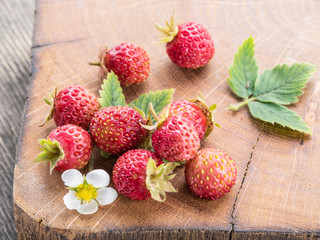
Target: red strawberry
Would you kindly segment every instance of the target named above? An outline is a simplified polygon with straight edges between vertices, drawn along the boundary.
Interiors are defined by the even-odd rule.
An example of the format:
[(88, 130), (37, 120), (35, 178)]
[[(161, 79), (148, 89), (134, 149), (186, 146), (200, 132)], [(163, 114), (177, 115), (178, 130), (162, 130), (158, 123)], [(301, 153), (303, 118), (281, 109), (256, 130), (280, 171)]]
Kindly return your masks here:
[(73, 85), (62, 89), (56, 96), (56, 89), (53, 95), (53, 101), (51, 102), (45, 99), (48, 104), (52, 105), (51, 111), (44, 124), (48, 121), (53, 117), (55, 122), (57, 126), (60, 126), (68, 124), (74, 124), (83, 128), (86, 130), (89, 128), (90, 122), (95, 113), (95, 112), (99, 110), (100, 105), (97, 98), (91, 91), (87, 89), (82, 86), (77, 85)]
[(176, 161), (186, 161), (194, 158), (200, 146), (200, 140), (196, 130), (192, 123), (187, 119), (179, 115), (173, 115), (159, 125), (155, 131), (152, 136), (152, 145), (157, 155), (171, 162)]
[(213, 125), (212, 114), (211, 112), (205, 104), (199, 100), (189, 100), (191, 101), (183, 100), (180, 100), (172, 102), (169, 108), (169, 116), (174, 115), (180, 115), (189, 120), (195, 127), (198, 134), (200, 140), (205, 136), (207, 137), (211, 132), (213, 129)]
[(64, 125), (53, 130), (49, 135), (47, 139), (40, 139), (39, 142), (43, 147), (41, 148), (42, 152), (38, 155), (35, 161), (40, 162), (44, 161), (50, 163), (50, 174), (54, 168), (59, 171), (64, 171), (70, 169), (81, 169), (85, 167), (89, 161), (91, 157), (92, 150), (93, 144), (89, 133), (80, 127), (72, 124), (67, 124), (69, 125)]
[(193, 22), (186, 22), (179, 25), (175, 25), (172, 16), (170, 24), (166, 22), (168, 26), (162, 27), (156, 24), (156, 26), (160, 32), (164, 34), (164, 37), (159, 41), (167, 43), (166, 45), (167, 53), (171, 60), (179, 66), (185, 68), (191, 68), (193, 69), (201, 67), (205, 65), (210, 61), (214, 54), (214, 44), (212, 39), (209, 33), (205, 27), (197, 23)]
[(143, 82), (149, 76), (150, 68), (150, 60), (145, 50), (140, 47), (130, 43), (122, 43), (107, 51), (106, 49), (102, 49), (100, 53), (100, 62), (98, 63), (93, 62), (88, 64), (101, 66), (103, 74), (107, 74), (109, 71), (113, 71), (118, 77), (121, 84), (126, 86)]
[(237, 169), (234, 162), (228, 154), (218, 149), (212, 148), (205, 148), (200, 150), (195, 158), (187, 162), (185, 168), (185, 175), (186, 181), (193, 194), (201, 198), (212, 199), (216, 199), (220, 198), (230, 191), (235, 182), (237, 174)]
[(172, 185), (167, 181), (172, 179), (175, 175), (169, 175), (178, 164), (174, 163), (162, 164), (162, 160), (150, 151), (143, 149), (136, 149), (128, 151), (119, 157), (113, 169), (113, 181), (117, 191), (132, 200), (145, 200), (151, 197), (156, 200), (161, 201), (165, 201), (165, 191), (170, 192), (176, 192)]
[(102, 109), (98, 112), (94, 116), (91, 121), (90, 130), (92, 137), (94, 141), (100, 149), (109, 154), (120, 154), (126, 151), (134, 148), (138, 146), (147, 135), (147, 130), (142, 127), (141, 124), (146, 124), (146, 119), (144, 119), (138, 111), (130, 107), (126, 106), (111, 106)]

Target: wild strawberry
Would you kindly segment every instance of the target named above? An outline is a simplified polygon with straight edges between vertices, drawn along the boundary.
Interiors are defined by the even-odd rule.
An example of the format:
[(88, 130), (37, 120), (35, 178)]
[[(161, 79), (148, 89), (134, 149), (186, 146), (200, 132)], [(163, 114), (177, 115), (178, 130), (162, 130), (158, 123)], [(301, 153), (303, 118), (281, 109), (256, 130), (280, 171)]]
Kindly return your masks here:
[(198, 134), (200, 141), (204, 136), (206, 137), (212, 132), (214, 124), (211, 111), (202, 101), (198, 100), (179, 100), (171, 103), (169, 109), (169, 116), (174, 115), (180, 115), (189, 120), (194, 126)]
[(191, 68), (193, 69), (201, 67), (205, 65), (210, 61), (214, 54), (214, 44), (212, 39), (209, 33), (205, 27), (197, 23), (193, 22), (186, 22), (181, 24), (177, 26), (174, 21), (172, 16), (170, 24), (166, 21), (167, 27), (162, 27), (156, 24), (156, 26), (160, 32), (164, 34), (164, 37), (159, 41), (166, 43), (167, 53), (171, 60), (179, 66), (185, 68)]
[(144, 119), (138, 111), (130, 107), (126, 106), (111, 106), (102, 109), (98, 112), (94, 116), (91, 121), (90, 130), (92, 137), (94, 141), (100, 149), (109, 154), (121, 154), (126, 151), (134, 148), (138, 146), (147, 135), (147, 130), (142, 127), (141, 124), (146, 124), (146, 119)]
[(234, 162), (228, 154), (218, 149), (212, 148), (205, 148), (200, 150), (195, 158), (187, 162), (185, 168), (185, 178), (187, 183), (193, 194), (201, 198), (212, 199), (216, 199), (220, 198), (230, 191), (235, 182), (237, 174), (237, 169)]
[(162, 160), (150, 151), (143, 149), (134, 149), (127, 152), (120, 156), (116, 162), (113, 169), (113, 181), (117, 191), (132, 200), (145, 200), (151, 197), (156, 200), (161, 201), (165, 201), (165, 192), (177, 192), (168, 181), (174, 178), (175, 174), (169, 175), (178, 164), (176, 163), (172, 163), (162, 164)]
[(102, 71), (103, 75), (107, 74), (109, 71), (113, 71), (118, 77), (121, 84), (126, 86), (143, 82), (149, 76), (150, 70), (150, 60), (145, 50), (140, 47), (130, 43), (122, 43), (109, 50), (103, 49), (100, 50), (100, 63), (92, 62), (88, 64), (93, 65), (101, 66)]
[(35, 160), (37, 162), (45, 162), (50, 163), (50, 174), (54, 168), (59, 171), (64, 171), (70, 169), (81, 169), (85, 167), (89, 161), (91, 157), (92, 150), (93, 144), (90, 135), (82, 128), (78, 126), (71, 124), (58, 127), (51, 132), (46, 139), (40, 139), (39, 142), (42, 146), (41, 148), (42, 152), (39, 154)]
[(177, 161), (186, 161), (194, 158), (200, 146), (200, 140), (196, 130), (192, 123), (187, 119), (179, 115), (173, 115), (159, 125), (155, 131), (152, 136), (152, 145), (157, 155), (167, 160), (172, 162)]
[(79, 85), (73, 85), (62, 89), (56, 96), (56, 88), (52, 97), (53, 97), (52, 101), (45, 99), (46, 103), (52, 106), (52, 108), (44, 123), (40, 126), (42, 126), (47, 122), (53, 117), (54, 120), (57, 126), (60, 126), (68, 124), (74, 124), (83, 128), (86, 130), (89, 128), (90, 122), (95, 113), (95, 112), (99, 110), (100, 105), (96, 96), (89, 90)]

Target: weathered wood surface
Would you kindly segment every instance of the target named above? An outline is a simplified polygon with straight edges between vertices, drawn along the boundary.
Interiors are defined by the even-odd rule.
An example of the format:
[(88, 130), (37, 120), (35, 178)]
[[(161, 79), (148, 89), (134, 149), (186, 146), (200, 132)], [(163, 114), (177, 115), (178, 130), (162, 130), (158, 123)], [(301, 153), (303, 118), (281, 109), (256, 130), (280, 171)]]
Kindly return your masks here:
[[(247, 108), (235, 113), (225, 110), (230, 103), (238, 102), (227, 85), (228, 69), (239, 44), (251, 34), (256, 39), (256, 57), (262, 70), (280, 63), (289, 63), (305, 61), (320, 65), (320, 1), (94, 1), (84, 0), (52, 1), (38, 0), (32, 54), (32, 76), (15, 171), (14, 194), (14, 205), (19, 239), (221, 239), (317, 239), (320, 235), (320, 202), (319, 175), (320, 171), (319, 156), (320, 147), (319, 130), (320, 126), (319, 111), (320, 78), (318, 71), (308, 85), (299, 103), (292, 106), (308, 123), (313, 133), (311, 138), (289, 130), (265, 124), (250, 117)], [(41, 100), (56, 84), (60, 88), (75, 83), (84, 85), (97, 93), (99, 88), (98, 69), (88, 66), (87, 61), (95, 60), (100, 45), (104, 43), (111, 47), (125, 41), (136, 43), (147, 51), (151, 59), (151, 74), (148, 80), (140, 85), (125, 88), (124, 92), (128, 102), (147, 91), (166, 88), (176, 88), (175, 99), (194, 97), (200, 91), (209, 104), (218, 103), (216, 119), (222, 126), (223, 130), (215, 129), (204, 145), (217, 147), (225, 150), (234, 158), (238, 168), (238, 176), (236, 184), (227, 196), (217, 201), (201, 200), (191, 195), (185, 184), (182, 167), (178, 171), (178, 175), (172, 184), (179, 189), (179, 193), (169, 195), (165, 204), (152, 201), (134, 202), (120, 196), (116, 202), (101, 209), (94, 215), (84, 216), (65, 208), (62, 198), (66, 192), (58, 172), (49, 175), (48, 166), (31, 162), (38, 153), (37, 139), (45, 137), (55, 127), (52, 123), (41, 129), (37, 127), (48, 110)], [(166, 55), (164, 46), (153, 44), (159, 38), (153, 24), (169, 18), (174, 8), (178, 22), (193, 20), (206, 26), (213, 37), (216, 48), (215, 58), (205, 67), (197, 70), (183, 70), (174, 65)], [(110, 173), (114, 162), (105, 160), (96, 153), (94, 168), (105, 168)]]
[(31, 43), (33, 24), (33, 20), (34, 0), (11, 0), (9, 1), (0, 1), (0, 86), (0, 180), (0, 239), (10, 240), (17, 239), (15, 228), (13, 209), (13, 198), (12, 194), (13, 188), (13, 179), (15, 160), (16, 147), (19, 135), (24, 105), (26, 98), (27, 87), (29, 80), (30, 67)]

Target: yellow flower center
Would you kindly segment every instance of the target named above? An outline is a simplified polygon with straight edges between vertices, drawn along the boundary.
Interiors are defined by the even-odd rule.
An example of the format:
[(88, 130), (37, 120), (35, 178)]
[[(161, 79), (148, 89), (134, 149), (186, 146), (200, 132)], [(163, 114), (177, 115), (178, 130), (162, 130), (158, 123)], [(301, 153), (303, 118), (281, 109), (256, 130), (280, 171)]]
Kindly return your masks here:
[(92, 198), (93, 199), (96, 198), (97, 194), (97, 188), (96, 188), (89, 184), (85, 183), (84, 184), (80, 184), (77, 188), (77, 191), (76, 196), (82, 200), (84, 200), (86, 202), (90, 202)]

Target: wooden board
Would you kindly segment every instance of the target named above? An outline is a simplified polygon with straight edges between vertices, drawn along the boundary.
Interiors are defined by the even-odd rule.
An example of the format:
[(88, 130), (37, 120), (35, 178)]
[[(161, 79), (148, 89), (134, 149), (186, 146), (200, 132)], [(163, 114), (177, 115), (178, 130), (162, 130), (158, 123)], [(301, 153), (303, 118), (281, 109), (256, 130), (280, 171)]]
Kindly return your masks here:
[[(238, 101), (227, 85), (228, 68), (239, 45), (251, 34), (256, 41), (256, 57), (261, 69), (272, 67), (280, 63), (309, 62), (320, 65), (320, 1), (177, 1), (106, 1), (72, 0), (60, 1), (38, 0), (36, 14), (32, 53), (32, 73), (24, 121), (17, 154), (14, 182), (14, 206), (17, 231), (20, 239), (258, 239), (317, 239), (320, 235), (320, 191), (319, 187), (320, 159), (320, 116), (319, 112), (320, 78), (319, 72), (312, 78), (298, 104), (290, 106), (307, 121), (312, 130), (312, 137), (307, 137), (292, 131), (263, 123), (251, 118), (246, 108), (236, 113), (226, 110), (227, 105)], [(44, 128), (38, 128), (48, 110), (42, 99), (56, 84), (59, 89), (71, 84), (82, 84), (97, 93), (99, 88), (98, 69), (89, 66), (87, 61), (96, 59), (99, 46), (105, 43), (110, 47), (125, 41), (140, 45), (147, 51), (151, 59), (151, 74), (147, 81), (139, 85), (124, 88), (124, 93), (128, 102), (147, 91), (168, 88), (177, 88), (174, 99), (191, 98), (201, 91), (209, 105), (217, 103), (216, 119), (222, 126), (222, 130), (215, 129), (203, 146), (214, 146), (225, 150), (233, 157), (238, 167), (238, 178), (231, 192), (222, 199), (215, 201), (202, 200), (191, 195), (185, 183), (182, 167), (172, 184), (180, 191), (176, 194), (169, 194), (167, 201), (161, 204), (152, 200), (136, 202), (120, 197), (112, 204), (99, 209), (95, 215), (84, 216), (65, 208), (62, 198), (66, 192), (58, 172), (49, 175), (48, 166), (32, 162), (38, 153), (37, 139), (46, 137), (55, 126), (52, 122)], [(164, 46), (153, 44), (159, 38), (153, 24), (169, 18), (174, 8), (178, 22), (193, 20), (206, 26), (214, 39), (216, 51), (214, 58), (206, 67), (196, 70), (181, 69), (174, 65), (166, 55)], [(110, 174), (114, 160), (104, 160), (96, 151), (94, 167), (106, 169)]]

